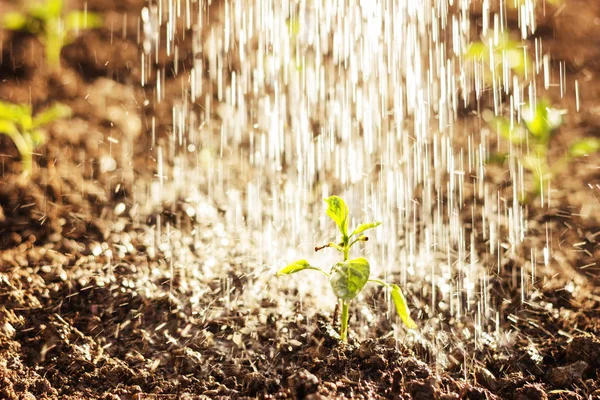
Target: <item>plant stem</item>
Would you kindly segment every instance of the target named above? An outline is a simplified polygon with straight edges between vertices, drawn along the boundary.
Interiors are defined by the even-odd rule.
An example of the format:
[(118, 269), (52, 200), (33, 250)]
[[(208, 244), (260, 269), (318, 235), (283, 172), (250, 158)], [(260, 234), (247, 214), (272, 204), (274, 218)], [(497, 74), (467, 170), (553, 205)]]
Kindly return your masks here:
[(13, 141), (19, 152), (21, 156), (22, 166), (22, 176), (27, 176), (31, 175), (33, 162), (32, 149), (21, 133), (17, 132), (14, 132), (9, 135)]
[(341, 300), (342, 305), (341, 322), (340, 336), (342, 341), (347, 344), (348, 331), (349, 309), (349, 302), (344, 300)]
[(344, 236), (342, 239), (342, 248), (344, 256), (344, 261), (348, 261), (349, 257), (349, 252), (351, 245), (349, 245), (349, 238), (344, 235)]

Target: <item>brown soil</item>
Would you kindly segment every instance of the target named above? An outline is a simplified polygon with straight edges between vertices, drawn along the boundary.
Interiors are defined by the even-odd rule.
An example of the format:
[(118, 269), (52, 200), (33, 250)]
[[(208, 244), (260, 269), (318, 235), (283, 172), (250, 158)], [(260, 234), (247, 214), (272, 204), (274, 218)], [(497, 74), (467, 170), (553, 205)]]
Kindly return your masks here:
[[(531, 242), (525, 243), (517, 256), (508, 262), (491, 282), (499, 311), (508, 318), (499, 322), (507, 338), (494, 346), (448, 345), (460, 336), (461, 320), (444, 331), (452, 333), (435, 348), (430, 333), (400, 343), (388, 335), (391, 323), (382, 320), (369, 327), (372, 339), (339, 345), (330, 315), (305, 316), (301, 311), (285, 315), (271, 294), (260, 292), (250, 302), (244, 295), (255, 283), (254, 266), (240, 260), (244, 250), (219, 241), (220, 209), (215, 204), (210, 217), (183, 217), (184, 200), (154, 211), (181, 229), (194, 225), (205, 232), (198, 243), (186, 243), (180, 250), (189, 255), (190, 265), (168, 266), (169, 249), (156, 249), (145, 239), (152, 236), (156, 221), (134, 213), (133, 182), (149, 182), (155, 172), (147, 163), (149, 139), (144, 133), (152, 116), (157, 119), (159, 141), (168, 131), (172, 102), (152, 105), (152, 83), (142, 90), (137, 31), (142, 1), (87, 1), (88, 9), (104, 13), (106, 28), (84, 33), (63, 51), (63, 68), (59, 74), (49, 74), (42, 66), (43, 46), (32, 36), (1, 32), (0, 99), (31, 104), (38, 110), (57, 100), (73, 107), (74, 118), (51, 125), (47, 142), (35, 156), (33, 179), (21, 180), (19, 154), (7, 138), (0, 136), (0, 399), (24, 399), (327, 398), (456, 399), (600, 399), (600, 277), (596, 263), (600, 259), (598, 197), (600, 155), (573, 163), (560, 179), (552, 209), (529, 209)], [(565, 60), (569, 86), (580, 80), (582, 111), (576, 114), (573, 90), (562, 101), (556, 91), (550, 91), (551, 100), (569, 110), (568, 119), (553, 143), (557, 152), (575, 136), (599, 136), (598, 63), (600, 9), (594, 1), (572, 0), (555, 16), (546, 18), (539, 32), (557, 59)], [(540, 268), (535, 295), (523, 304), (513, 278), (533, 244), (545, 241), (548, 226), (555, 256), (550, 267)], [(188, 68), (192, 59), (190, 43), (182, 42), (179, 61), (161, 55), (157, 66), (170, 72), (176, 62)], [(202, 273), (209, 256), (202, 251), (210, 245), (213, 252), (228, 260), (214, 277)], [(182, 83), (167, 74), (167, 92), (177, 95)], [(444, 368), (440, 368), (439, 350), (449, 349)], [(502, 186), (503, 171), (490, 169)], [(374, 299), (383, 299), (383, 291), (370, 291)], [(370, 308), (384, 308), (382, 301), (369, 303)], [(0, 2), (0, 12), (12, 7)]]

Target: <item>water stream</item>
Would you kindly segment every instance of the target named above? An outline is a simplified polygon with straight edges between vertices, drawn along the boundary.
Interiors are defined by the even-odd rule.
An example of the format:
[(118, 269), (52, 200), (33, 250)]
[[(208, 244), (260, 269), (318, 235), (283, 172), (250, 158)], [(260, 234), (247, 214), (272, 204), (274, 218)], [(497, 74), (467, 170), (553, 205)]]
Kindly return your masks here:
[[(226, 223), (217, 229), (239, 233), (240, 257), (252, 261), (255, 286), (243, 292), (247, 301), (264, 289), (276, 294), (293, 286), (309, 298), (308, 312), (331, 311), (335, 302), (324, 280), (307, 275), (278, 281), (273, 272), (293, 259), (305, 257), (317, 265), (328, 266), (336, 260), (333, 250), (314, 253), (314, 246), (330, 242), (336, 233), (333, 225), (325, 215), (323, 198), (336, 193), (348, 202), (355, 223), (373, 219), (382, 221), (363, 248), (375, 275), (403, 286), (420, 331), (408, 334), (400, 327), (392, 333), (410, 340), (430, 340), (442, 349), (458, 338), (482, 346), (500, 342), (506, 333), (500, 331), (498, 300), (489, 286), (527, 235), (526, 209), (518, 202), (517, 190), (524, 185), (523, 168), (511, 157), (509, 175), (514, 185), (507, 190), (488, 178), (488, 160), (499, 137), (481, 119), (482, 108), (504, 115), (519, 115), (520, 108), (546, 86), (563, 84), (561, 77), (550, 76), (549, 59), (538, 39), (533, 50), (523, 40), (535, 31), (535, 15), (543, 13), (544, 1), (518, 0), (471, 2), (467, 0), (309, 0), (305, 1), (245, 0), (151, 0), (142, 13), (143, 52), (140, 60), (145, 76), (157, 76), (153, 101), (157, 105), (166, 99), (165, 77), (173, 73), (182, 85), (174, 106), (170, 139), (153, 142), (152, 156), (156, 161), (156, 180), (137, 194), (140, 204), (153, 204), (185, 198), (189, 216), (216, 212), (206, 204), (215, 204), (224, 211)], [(493, 47), (515, 30), (522, 37), (512, 37), (530, 62), (523, 77), (512, 71), (510, 51), (475, 59), (464, 57), (471, 43), (481, 40)], [(546, 243), (536, 243), (529, 259), (511, 269), (523, 302), (530, 296), (536, 272), (551, 251)], [(152, 69), (160, 51), (177, 60), (184, 40), (193, 41), (194, 69)], [(167, 249), (172, 242), (171, 228), (157, 220), (155, 245)], [(395, 316), (389, 303), (387, 316), (376, 314), (368, 300), (356, 310), (365, 321)], [(186, 255), (171, 251), (169, 264), (188, 269)], [(213, 258), (203, 266), (205, 274), (225, 261)], [(289, 313), (297, 299), (289, 297), (282, 302)], [(202, 226), (188, 234), (191, 242), (202, 235)], [(364, 337), (368, 329), (357, 324), (356, 331)], [(509, 31), (509, 20), (519, 24)]]

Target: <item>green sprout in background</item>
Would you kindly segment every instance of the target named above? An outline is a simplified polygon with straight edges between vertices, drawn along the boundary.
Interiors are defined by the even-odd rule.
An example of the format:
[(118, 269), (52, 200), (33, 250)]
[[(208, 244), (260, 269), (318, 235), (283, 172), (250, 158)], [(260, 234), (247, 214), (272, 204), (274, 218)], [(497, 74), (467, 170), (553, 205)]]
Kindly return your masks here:
[(508, 34), (498, 34), (498, 36), (491, 35), (483, 37), (481, 41), (471, 43), (467, 49), (464, 57), (468, 60), (484, 64), (486, 73), (484, 75), (484, 83), (490, 85), (494, 82), (493, 77), (497, 80), (503, 76), (505, 66), (519, 77), (525, 77), (530, 65), (526, 56), (522, 43), (511, 39)]
[(22, 162), (22, 174), (26, 177), (30, 175), (32, 171), (32, 154), (34, 150), (45, 142), (45, 134), (43, 127), (61, 118), (67, 118), (71, 116), (71, 110), (68, 106), (58, 103), (32, 117), (32, 108), (28, 105), (19, 105), (0, 101), (0, 134), (5, 134), (11, 138), (20, 154)]
[(79, 11), (75, 11), (64, 14), (63, 5), (63, 0), (47, 0), (43, 3), (37, 2), (29, 3), (24, 12), (6, 12), (0, 19), (0, 26), (6, 29), (31, 33), (37, 36), (45, 47), (47, 61), (50, 68), (57, 70), (60, 66), (60, 56), (63, 47), (73, 41), (79, 30), (96, 28), (102, 26), (102, 18), (97, 14)]
[(391, 297), (398, 314), (406, 326), (411, 329), (416, 329), (416, 324), (412, 319), (404, 297), (400, 288), (394, 284), (389, 284), (379, 279), (370, 279), (370, 264), (364, 257), (349, 260), (350, 247), (359, 242), (366, 242), (369, 238), (362, 233), (367, 230), (379, 226), (381, 222), (375, 222), (360, 224), (348, 235), (349, 212), (345, 203), (339, 196), (332, 196), (324, 200), (328, 203), (327, 214), (337, 225), (341, 233), (341, 239), (338, 243), (331, 242), (327, 245), (315, 248), (315, 252), (328, 247), (334, 248), (343, 254), (343, 260), (333, 265), (328, 272), (318, 267), (312, 266), (307, 260), (298, 260), (279, 270), (276, 275), (289, 275), (304, 270), (315, 270), (328, 277), (333, 291), (341, 305), (341, 322), (340, 337), (343, 342), (347, 342), (348, 332), (349, 310), (350, 303), (362, 290), (368, 282), (375, 283), (390, 289)]
[[(517, 9), (522, 6), (526, 4), (527, 0), (507, 0), (506, 2), (506, 6), (511, 9)], [(534, 0), (533, 2), (534, 4), (538, 3), (542, 3), (551, 4), (555, 6), (560, 6), (563, 2), (565, 0)]]
[[(484, 120), (497, 131), (500, 135), (511, 143), (516, 145), (525, 144), (529, 146), (526, 154), (518, 158), (524, 168), (531, 172), (534, 183), (532, 190), (534, 197), (540, 195), (554, 177), (563, 171), (568, 163), (575, 158), (582, 157), (600, 150), (600, 139), (587, 137), (571, 144), (567, 153), (551, 165), (549, 164), (548, 157), (550, 142), (553, 134), (561, 125), (564, 112), (550, 107), (548, 100), (541, 98), (534, 107), (527, 105), (523, 109), (521, 122), (512, 124), (509, 118), (494, 116), (492, 111), (488, 110), (484, 111), (483, 116)], [(526, 197), (522, 195), (521, 201), (525, 201)]]

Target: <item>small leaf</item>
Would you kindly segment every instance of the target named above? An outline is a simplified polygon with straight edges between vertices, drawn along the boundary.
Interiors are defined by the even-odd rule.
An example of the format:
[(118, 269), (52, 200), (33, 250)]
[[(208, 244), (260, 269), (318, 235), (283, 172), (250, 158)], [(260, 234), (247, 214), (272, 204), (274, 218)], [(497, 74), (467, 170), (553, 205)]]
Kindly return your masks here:
[(559, 127), (562, 122), (562, 113), (558, 110), (550, 108), (547, 100), (544, 99), (537, 102), (535, 109), (533, 109), (529, 106), (524, 108), (523, 113), (523, 119), (530, 133), (542, 143), (547, 143), (553, 130)]
[(26, 15), (18, 12), (6, 12), (2, 18), (1, 26), (6, 29), (11, 30), (25, 30), (27, 26), (28, 20)]
[(308, 262), (309, 261), (303, 260), (298, 260), (294, 262), (279, 270), (276, 274), (277, 276), (288, 275), (307, 269), (312, 269), (312, 268)]
[(381, 224), (381, 222), (377, 221), (374, 222), (359, 224), (354, 230), (350, 236), (356, 235), (361, 233), (369, 229), (375, 228)]
[(476, 42), (470, 44), (465, 53), (465, 57), (468, 59), (485, 58), (487, 58), (488, 54), (488, 50), (486, 45), (484, 43), (480, 42)]
[(330, 283), (335, 295), (339, 298), (346, 301), (354, 299), (360, 292), (368, 281), (370, 273), (370, 267), (368, 261), (364, 258), (359, 258), (345, 262), (340, 262), (334, 265), (332, 268), (330, 279)]
[(348, 224), (348, 209), (343, 199), (337, 196), (332, 196), (324, 200), (328, 203), (328, 208), (326, 212), (329, 217), (336, 223), (340, 230), (343, 236), (347, 236)]
[(47, 0), (46, 3), (46, 11), (49, 16), (58, 17), (62, 14), (63, 6), (63, 0)]
[(0, 101), (0, 119), (8, 120), (20, 124), (26, 116), (31, 116), (31, 109), (29, 106), (19, 105), (7, 102)]
[(75, 30), (99, 28), (103, 26), (103, 20), (101, 16), (95, 13), (87, 12), (76, 11), (68, 14), (65, 19), (65, 27), (67, 31)]
[(574, 143), (569, 150), (569, 155), (572, 157), (582, 157), (587, 155), (593, 153), (600, 151), (600, 139), (596, 138), (586, 138)]
[(418, 327), (414, 321), (410, 316), (410, 312), (406, 303), (406, 301), (400, 288), (396, 284), (391, 284), (391, 297), (394, 303), (397, 312), (399, 316), (405, 325), (410, 329), (415, 329)]
[(38, 128), (46, 125), (59, 119), (71, 117), (72, 113), (71, 108), (63, 104), (59, 103), (55, 103), (55, 104), (43, 111), (37, 114), (33, 119), (33, 127)]

